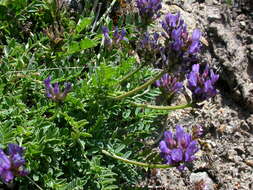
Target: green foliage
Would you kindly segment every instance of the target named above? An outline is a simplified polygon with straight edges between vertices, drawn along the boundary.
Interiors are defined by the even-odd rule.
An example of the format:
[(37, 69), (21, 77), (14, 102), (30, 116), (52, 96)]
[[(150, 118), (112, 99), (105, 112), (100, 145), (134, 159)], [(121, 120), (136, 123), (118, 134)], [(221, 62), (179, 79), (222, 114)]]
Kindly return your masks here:
[[(167, 112), (132, 107), (128, 101), (147, 102), (154, 101), (155, 97), (159, 94), (158, 90), (151, 87), (134, 96), (123, 101), (115, 101), (109, 97), (135, 88), (155, 75), (155, 71), (147, 67), (142, 68), (141, 72), (137, 73), (129, 80), (120, 85), (118, 81), (138, 66), (136, 58), (126, 50), (116, 49), (112, 51), (106, 51), (101, 45), (101, 33), (97, 27), (92, 33), (94, 17), (92, 10), (92, 5), (85, 4), (86, 13), (73, 19), (69, 12), (63, 8), (57, 7), (56, 1), (42, 1), (36, 0), (32, 1), (16, 0), (11, 1), (1, 0), (0, 5), (0, 68), (1, 72), (0, 81), (0, 148), (5, 148), (9, 142), (18, 143), (26, 148), (25, 157), (27, 161), (26, 165), (30, 172), (29, 177), (43, 189), (67, 190), (80, 189), (101, 189), (105, 190), (118, 189), (127, 184), (135, 184), (141, 179), (143, 172), (134, 166), (124, 164), (106, 157), (101, 153), (101, 149), (107, 149), (126, 158), (130, 158), (140, 160), (144, 154), (148, 155), (152, 153), (151, 148), (147, 149), (145, 142), (160, 128), (160, 121)], [(73, 83), (73, 88), (64, 101), (56, 103), (46, 98), (43, 81), (50, 74), (54, 81), (62, 84), (67, 81)], [(34, 183), (29, 180), (20, 177), (15, 180), (19, 189), (36, 189)], [(150, 159), (152, 163), (152, 155)]]

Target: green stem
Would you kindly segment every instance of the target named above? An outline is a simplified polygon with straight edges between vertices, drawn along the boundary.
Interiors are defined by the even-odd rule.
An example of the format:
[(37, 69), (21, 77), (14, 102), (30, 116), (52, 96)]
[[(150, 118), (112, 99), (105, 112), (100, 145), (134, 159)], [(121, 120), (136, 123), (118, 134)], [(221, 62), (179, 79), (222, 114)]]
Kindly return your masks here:
[(112, 153), (108, 152), (104, 150), (102, 150), (102, 153), (113, 158), (129, 164), (130, 164), (142, 167), (151, 168), (172, 168), (173, 166), (165, 164), (152, 164), (140, 162), (135, 161), (126, 159), (118, 156)]
[(132, 105), (138, 107), (153, 109), (158, 110), (169, 110), (169, 111), (181, 109), (192, 107), (192, 103), (185, 104), (181, 105), (171, 106), (160, 106), (152, 105), (144, 104), (140, 104), (132, 102), (131, 103)]
[(123, 82), (131, 77), (141, 69), (145, 64), (140, 64), (142, 65), (138, 65), (140, 66), (136, 68), (136, 69), (129, 73), (119, 81), (119, 84)]
[(118, 96), (114, 97), (113, 98), (113, 99), (118, 100), (119, 100), (132, 95), (146, 88), (160, 78), (161, 78), (161, 76), (167, 71), (162, 71), (153, 78), (148, 81), (142, 85), (130, 91)]

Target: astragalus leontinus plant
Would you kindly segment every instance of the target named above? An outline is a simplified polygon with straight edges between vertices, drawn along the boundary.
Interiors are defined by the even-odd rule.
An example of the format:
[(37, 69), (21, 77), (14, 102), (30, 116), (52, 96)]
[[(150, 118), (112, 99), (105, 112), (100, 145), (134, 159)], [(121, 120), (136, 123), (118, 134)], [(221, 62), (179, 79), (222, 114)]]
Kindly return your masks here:
[[(149, 31), (149, 26), (160, 17), (161, 0), (134, 1), (136, 13), (131, 17), (122, 13), (116, 26), (112, 20), (112, 11), (122, 11), (125, 6), (116, 0), (108, 1), (97, 0), (97, 1), (84, 1), (82, 14), (75, 14), (61, 9), (52, 1), (56, 7), (50, 7), (51, 3), (44, 3), (40, 1), (34, 1), (30, 4), (26, 1), (15, 1), (17, 7), (8, 4), (1, 5), (1, 11), (4, 7), (10, 15), (4, 15), (0, 12), (3, 25), (0, 30), (0, 69), (5, 72), (0, 77), (0, 131), (0, 167), (1, 185), (8, 187), (13, 186), (22, 189), (124, 189), (139, 182), (145, 172), (142, 168), (176, 168), (183, 172), (197, 160), (197, 152), (200, 148), (197, 141), (203, 134), (201, 126), (194, 125), (192, 132), (185, 126), (178, 124), (158, 134), (158, 130), (163, 128), (162, 123), (170, 112), (179, 109), (198, 109), (202, 103), (217, 94), (216, 83), (219, 77), (211, 67), (198, 61), (198, 56), (201, 52), (201, 31), (197, 29), (189, 32), (180, 14), (167, 14), (160, 24), (163, 32)], [(17, 144), (20, 150), (13, 154), (8, 151), (9, 144)], [(186, 96), (186, 103), (177, 105), (174, 100), (181, 95)], [(16, 16), (7, 22), (12, 14)], [(130, 20), (128, 18), (136, 18), (137, 22)], [(22, 28), (24, 33), (16, 32)]]
[[(140, 58), (143, 63), (125, 77), (122, 78), (125, 80), (131, 80), (131, 77), (139, 71), (145, 66), (151, 66), (159, 72), (152, 78), (148, 80), (143, 84), (127, 92), (111, 98), (117, 101), (121, 101), (125, 99), (133, 106), (140, 107), (146, 109), (165, 110), (170, 111), (192, 107), (197, 108), (199, 103), (215, 96), (217, 92), (215, 85), (219, 77), (213, 70), (209, 68), (208, 64), (199, 64), (198, 56), (201, 52), (201, 31), (195, 28), (192, 33), (188, 32), (186, 24), (179, 13), (175, 14), (168, 13), (161, 22), (161, 26), (164, 32), (151, 34), (147, 31), (142, 31), (143, 35), (136, 34), (140, 38), (137, 44)], [(161, 154), (167, 164), (171, 167), (176, 166), (181, 171), (185, 170), (185, 165), (179, 163), (191, 162), (197, 158), (193, 155), (199, 150), (197, 141), (192, 139), (192, 135), (185, 132), (182, 126), (177, 125), (175, 135), (169, 131), (164, 134), (165, 138), (160, 144)], [(132, 97), (154, 84), (161, 90), (164, 99), (170, 100), (162, 102), (166, 104), (170, 104), (174, 95), (178, 93), (186, 94), (187, 104), (173, 106), (167, 105), (153, 105), (146, 103), (140, 103), (135, 101)], [(137, 7), (144, 24), (148, 25), (158, 17), (161, 6), (161, 1), (136, 1)], [(112, 157), (129, 163), (152, 168), (157, 167), (166, 168), (166, 165), (159, 165), (154, 164), (137, 162), (121, 158), (104, 150), (104, 153)], [(189, 95), (185, 90), (187, 87), (191, 92)], [(163, 38), (164, 43), (160, 43), (160, 38)], [(183, 81), (187, 81), (185, 87)], [(106, 38), (105, 33), (103, 38)]]

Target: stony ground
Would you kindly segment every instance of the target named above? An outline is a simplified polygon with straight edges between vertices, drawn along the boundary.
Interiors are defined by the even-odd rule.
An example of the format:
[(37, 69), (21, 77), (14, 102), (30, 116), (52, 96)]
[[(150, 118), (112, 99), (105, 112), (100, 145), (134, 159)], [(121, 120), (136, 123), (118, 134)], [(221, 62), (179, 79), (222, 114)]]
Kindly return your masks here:
[(205, 48), (205, 54), (202, 60), (207, 62), (217, 69), (220, 75), (220, 81), (219, 86), (220, 94), (213, 99), (205, 103), (202, 109), (192, 110), (192, 109), (176, 111), (169, 115), (166, 128), (167, 130), (171, 130), (177, 124), (181, 124), (189, 127), (195, 124), (202, 124), (205, 128), (205, 132), (202, 138), (199, 159), (195, 161), (194, 166), (184, 173), (181, 173), (174, 169), (151, 171), (149, 176), (141, 185), (151, 189), (182, 190), (205, 190), (201, 187), (201, 183), (207, 184), (208, 190), (249, 190), (253, 189), (253, 60), (253, 4), (248, 1), (232, 1), (232, 6), (229, 6), (223, 2), (213, 1), (172, 1), (165, 1), (165, 5), (163, 9), (163, 13), (180, 11), (190, 28), (200, 27), (208, 44)]

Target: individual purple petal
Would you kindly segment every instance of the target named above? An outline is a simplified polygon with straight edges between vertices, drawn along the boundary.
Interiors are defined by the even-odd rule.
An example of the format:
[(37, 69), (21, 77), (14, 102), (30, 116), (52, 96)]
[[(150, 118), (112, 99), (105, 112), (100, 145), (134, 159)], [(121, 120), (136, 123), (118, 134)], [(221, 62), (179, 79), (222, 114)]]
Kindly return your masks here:
[(178, 162), (182, 161), (183, 157), (183, 153), (182, 149), (178, 148), (177, 149), (173, 149), (171, 152), (171, 157), (173, 161)]
[(51, 87), (51, 76), (47, 76), (49, 77), (45, 79), (44, 82), (46, 89), (48, 89), (48, 91)]
[(213, 84), (219, 79), (219, 75), (218, 74), (214, 74), (213, 70), (210, 70), (210, 76), (212, 84)]
[(168, 145), (171, 150), (176, 144), (176, 141), (174, 140), (172, 132), (168, 131), (165, 131), (164, 134), (165, 140), (164, 138), (165, 141)]
[(172, 160), (171, 155), (167, 155), (165, 156), (166, 164), (171, 165), (175, 164), (176, 163)]
[(200, 30), (198, 29), (194, 29), (196, 30), (193, 30), (192, 36), (192, 40), (195, 41), (196, 41), (200, 40), (201, 34)]
[(194, 64), (192, 67), (192, 72), (199, 73), (200, 65), (198, 64)]
[(190, 162), (194, 160), (195, 158), (194, 154), (199, 150), (198, 146), (197, 145), (197, 141), (192, 141), (187, 148), (185, 154), (185, 160), (186, 162)]
[(110, 32), (109, 31), (108, 27), (102, 26), (102, 31), (104, 35), (106, 35)]
[(26, 164), (25, 163), (25, 159), (21, 156), (23, 155), (17, 154), (15, 154), (11, 156), (12, 162), (13, 167), (18, 168), (22, 165)]
[(159, 148), (162, 153), (169, 154), (170, 151), (169, 150), (167, 146), (165, 141), (161, 141), (159, 145)]
[(11, 167), (11, 163), (9, 159), (5, 153), (4, 153), (2, 149), (0, 149), (0, 170), (3, 169), (1, 170), (8, 169)]
[(112, 43), (112, 41), (109, 35), (109, 29), (107, 27), (103, 26), (102, 25), (102, 30), (104, 37), (104, 43), (106, 46), (110, 46)]
[(191, 141), (191, 136), (187, 133), (185, 133), (183, 128), (181, 127), (183, 126), (177, 125), (176, 128), (176, 137), (178, 146), (185, 149), (189, 144)]
[(14, 176), (12, 172), (9, 170), (3, 170), (0, 175), (4, 182), (7, 183), (8, 183), (13, 180)]
[(176, 82), (174, 86), (174, 91), (177, 92), (181, 91), (182, 88), (183, 90), (183, 82)]
[(184, 134), (184, 130), (182, 126), (180, 125), (176, 125), (176, 137), (177, 139), (182, 137)]
[(53, 98), (52, 94), (48, 91), (46, 91), (46, 96), (49, 98)]
[(158, 79), (155, 83), (157, 87), (160, 87), (161, 85), (160, 79), (159, 81)]
[(201, 45), (200, 40), (201, 34), (200, 30), (196, 29), (195, 29), (192, 34), (191, 42), (192, 40), (192, 42), (188, 50), (188, 51), (190, 54), (194, 54), (198, 52), (200, 49)]
[(10, 144), (12, 143), (8, 144), (8, 154), (12, 155), (17, 154), (18, 154), (22, 155), (24, 151), (24, 148), (19, 146), (16, 144)]
[(188, 81), (190, 88), (192, 87), (196, 87), (197, 85), (197, 74), (193, 72), (191, 72), (188, 77)]
[(53, 91), (56, 96), (60, 93), (59, 85), (60, 84), (56, 83), (54, 85)]
[(190, 54), (194, 54), (198, 52), (200, 48), (200, 43), (197, 41), (193, 41), (188, 50), (188, 51)]
[(154, 40), (157, 41), (159, 39), (160, 35), (156, 32), (154, 34)]

